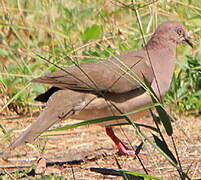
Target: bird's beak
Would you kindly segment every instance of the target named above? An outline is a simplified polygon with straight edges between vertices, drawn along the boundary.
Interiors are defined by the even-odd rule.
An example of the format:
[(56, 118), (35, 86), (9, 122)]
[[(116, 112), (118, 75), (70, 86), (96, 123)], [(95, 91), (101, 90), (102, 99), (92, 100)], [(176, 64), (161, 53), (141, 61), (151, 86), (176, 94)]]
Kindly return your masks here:
[(193, 48), (193, 45), (191, 41), (190, 43), (190, 40), (186, 38), (184, 39), (186, 40), (184, 40), (187, 44)]
[(183, 37), (182, 35), (181, 40), (185, 42), (190, 46), (193, 48), (193, 45), (191, 41), (190, 43), (190, 40), (184, 36)]

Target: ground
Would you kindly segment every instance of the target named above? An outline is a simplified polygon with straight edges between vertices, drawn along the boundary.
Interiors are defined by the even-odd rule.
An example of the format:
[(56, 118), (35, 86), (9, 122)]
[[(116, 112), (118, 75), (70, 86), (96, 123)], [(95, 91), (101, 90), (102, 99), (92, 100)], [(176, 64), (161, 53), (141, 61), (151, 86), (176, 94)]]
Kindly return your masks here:
[[(52, 173), (56, 175), (65, 177), (65, 179), (85, 179), (89, 180), (100, 179), (122, 179), (122, 177), (104, 175), (90, 171), (90, 167), (113, 168), (120, 168), (136, 172), (144, 173), (143, 169), (138, 159), (134, 156), (122, 156), (118, 154), (111, 139), (106, 134), (104, 128), (96, 125), (90, 125), (69, 130), (56, 132), (46, 133), (41, 136), (33, 145), (30, 144), (17, 148), (8, 154), (6, 146), (9, 144), (3, 137), (0, 145), (1, 152), (0, 167), (0, 174), (15, 180), (14, 172), (18, 172), (25, 169), (28, 173), (24, 179), (31, 179), (33, 174), (36, 177), (40, 177), (43, 175), (48, 175)], [(188, 173), (190, 178), (197, 178), (201, 177), (201, 118), (183, 117), (179, 117), (177, 121), (173, 123), (174, 129), (174, 138), (182, 166), (184, 171)], [(158, 177), (162, 177), (165, 179), (178, 179), (177, 172), (158, 152), (145, 142), (145, 144), (139, 156), (149, 174)], [(7, 129), (16, 128), (11, 134), (16, 136), (34, 120), (37, 116), (30, 116), (24, 117), (13, 115), (8, 116), (2, 115), (1, 120), (1, 124)], [(141, 143), (132, 126), (123, 126), (120, 128), (115, 128), (115, 133), (125, 142), (130, 142), (135, 147)], [(150, 117), (143, 120), (143, 123), (148, 124), (153, 124)], [(172, 147), (171, 138), (165, 137), (170, 147)], [(38, 167), (35, 172), (31, 171), (33, 164)], [(150, 131), (146, 130), (145, 131), (150, 138), (151, 136)], [(71, 121), (72, 122), (78, 122), (74, 120), (68, 120), (61, 124)], [(128, 140), (125, 136), (124, 133), (126, 133)], [(172, 150), (174, 154), (176, 153)]]

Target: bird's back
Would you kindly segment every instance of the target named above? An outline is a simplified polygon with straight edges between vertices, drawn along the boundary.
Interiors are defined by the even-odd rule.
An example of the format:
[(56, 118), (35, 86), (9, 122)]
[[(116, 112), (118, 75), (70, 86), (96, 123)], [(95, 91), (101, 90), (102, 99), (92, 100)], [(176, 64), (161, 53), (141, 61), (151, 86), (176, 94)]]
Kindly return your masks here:
[(105, 91), (113, 93), (122, 93), (130, 91), (140, 87), (139, 83), (139, 79), (143, 80), (143, 76), (147, 78), (147, 80), (151, 83), (153, 79), (153, 74), (149, 64), (149, 62), (145, 54), (140, 50), (138, 51), (131, 51), (124, 54), (116, 58), (107, 59), (96, 62), (89, 63), (85, 64), (82, 64), (78, 66), (69, 66), (64, 69), (49, 73), (41, 77), (32, 80), (32, 82), (48, 84), (63, 89), (67, 89), (83, 91)]

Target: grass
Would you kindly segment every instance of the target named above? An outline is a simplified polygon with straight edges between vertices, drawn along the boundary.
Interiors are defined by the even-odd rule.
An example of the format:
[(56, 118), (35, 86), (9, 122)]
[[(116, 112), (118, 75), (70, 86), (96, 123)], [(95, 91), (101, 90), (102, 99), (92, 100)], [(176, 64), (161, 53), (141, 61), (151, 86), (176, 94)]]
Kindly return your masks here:
[(117, 55), (126, 50), (139, 48), (143, 45), (143, 41), (138, 22), (142, 25), (142, 30), (147, 41), (159, 23), (168, 20), (176, 20), (181, 22), (191, 34), (195, 47), (193, 50), (182, 44), (177, 50), (178, 65), (173, 79), (171, 88), (166, 97), (166, 102), (171, 105), (171, 109), (178, 114), (195, 115), (199, 115), (201, 107), (200, 101), (201, 97), (200, 89), (201, 85), (200, 77), (201, 71), (200, 64), (201, 54), (199, 38), (201, 34), (201, 7), (199, 0), (167, 1), (160, 1), (150, 4), (150, 1), (142, 1), (137, 2), (135, 7), (138, 8), (138, 20), (133, 11), (128, 8), (122, 8), (117, 1), (109, 1), (105, 0), (99, 1), (88, 0), (72, 1), (47, 0), (41, 1), (21, 0), (10, 0), (6, 1), (2, 0), (0, 3), (0, 26), (1, 30), (0, 35), (0, 93), (0, 101), (1, 113), (7, 114), (7, 109), (20, 115), (27, 114), (37, 108), (34, 104), (34, 97), (44, 91), (46, 87), (39, 84), (34, 84), (29, 82), (32, 78), (37, 77), (48, 72), (54, 71), (58, 68), (39, 57), (45, 57), (61, 67), (69, 65), (73, 65), (72, 59), (80, 64), (99, 60), (103, 58), (108, 57), (113, 53)]
[(173, 107), (172, 109), (179, 114), (192, 115), (197, 115), (199, 116), (201, 108), (201, 101), (200, 103), (201, 95), (201, 90), (200, 92), (201, 84), (201, 80), (200, 76), (201, 72), (201, 64), (199, 58), (195, 58), (188, 56), (187, 57), (187, 62), (184, 64), (180, 64), (180, 70), (174, 75), (171, 88), (168, 93), (166, 99)]
[[(28, 104), (33, 101), (34, 96), (40, 92), (44, 91), (44, 87), (40, 85), (31, 84), (20, 93), (21, 89), (34, 77), (38, 76), (47, 72), (56, 70), (56, 68), (39, 58), (34, 53), (50, 57), (52, 62), (57, 63), (61, 66), (72, 64), (66, 56), (67, 55), (81, 63), (86, 63), (92, 61), (96, 61), (100, 58), (108, 57), (110, 54), (107, 52), (118, 53), (130, 49), (138, 48), (142, 46), (143, 42), (138, 28), (138, 24), (132, 12), (125, 8), (120, 7), (111, 2), (103, 1), (94, 1), (91, 6), (90, 1), (86, 1), (62, 3), (58, 1), (51, 2), (47, 1), (42, 2), (38, 1), (34, 3), (30, 1), (10, 1), (6, 2), (2, 1), (1, 24), (3, 30), (1, 34), (2, 43), (0, 52), (2, 65), (1, 86), (1, 93), (7, 102), (17, 94), (17, 96), (11, 101), (15, 103), (19, 102), (23, 104)], [(139, 9), (140, 18), (145, 35), (148, 36), (152, 33), (159, 22), (167, 20), (179, 20), (191, 31), (196, 31), (192, 34), (195, 38), (200, 35), (199, 26), (199, 8), (195, 2), (191, 2), (189, 9), (186, 3), (173, 2), (169, 3), (155, 3), (149, 6)], [(178, 53), (178, 59), (190, 53), (189, 47), (182, 47)], [(97, 42), (105, 47), (105, 49), (96, 44)], [(179, 4), (179, 10), (175, 9)], [(174, 16), (170, 15), (169, 10)]]

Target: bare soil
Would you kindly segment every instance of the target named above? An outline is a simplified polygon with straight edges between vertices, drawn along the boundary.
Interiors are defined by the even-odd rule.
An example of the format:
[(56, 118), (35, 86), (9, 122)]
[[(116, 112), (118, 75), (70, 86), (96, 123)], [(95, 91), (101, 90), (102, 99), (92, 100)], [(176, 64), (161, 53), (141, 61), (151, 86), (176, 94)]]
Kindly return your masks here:
[[(112, 141), (106, 134), (104, 128), (96, 125), (81, 127), (70, 130), (64, 131), (44, 133), (33, 145), (29, 144), (17, 148), (9, 153), (7, 147), (12, 139), (13, 139), (29, 125), (36, 117), (22, 117), (13, 115), (11, 116), (1, 116), (1, 123), (7, 131), (12, 128), (16, 129), (11, 133), (12, 137), (7, 139), (1, 132), (0, 150), (1, 154), (0, 165), (0, 173), (9, 175), (7, 176), (15, 179), (13, 172), (18, 172), (22, 170), (26, 170), (26, 172), (32, 172), (22, 179), (30, 179), (34, 177), (40, 177), (44, 175), (54, 174), (56, 175), (65, 177), (65, 179), (88, 180), (103, 179), (107, 180), (114, 179), (122, 179), (122, 177), (104, 175), (90, 171), (90, 167), (112, 168), (116, 169), (120, 168), (136, 172), (145, 173), (138, 159), (134, 156), (125, 156), (119, 155)], [(188, 172), (190, 178), (201, 178), (201, 118), (182, 117), (173, 123), (174, 129), (174, 138), (182, 166), (184, 171)], [(149, 144), (145, 142), (142, 150), (139, 155), (140, 159), (150, 175), (167, 179), (179, 179), (177, 171), (154, 149)], [(141, 140), (136, 134), (134, 129), (130, 126), (115, 127), (115, 132), (118, 137), (128, 144), (131, 143), (133, 147), (140, 144)], [(144, 125), (145, 124), (153, 125), (151, 118), (149, 117), (143, 120)], [(171, 149), (173, 149), (172, 141), (169, 137), (165, 137)], [(147, 136), (151, 137), (151, 134), (149, 130), (144, 129)], [(32, 167), (33, 165), (37, 166), (36, 171), (33, 173)], [(60, 124), (70, 122), (78, 122), (74, 120), (68, 120)], [(175, 154), (174, 150), (171, 151)]]

